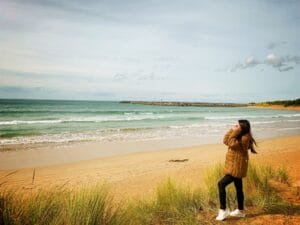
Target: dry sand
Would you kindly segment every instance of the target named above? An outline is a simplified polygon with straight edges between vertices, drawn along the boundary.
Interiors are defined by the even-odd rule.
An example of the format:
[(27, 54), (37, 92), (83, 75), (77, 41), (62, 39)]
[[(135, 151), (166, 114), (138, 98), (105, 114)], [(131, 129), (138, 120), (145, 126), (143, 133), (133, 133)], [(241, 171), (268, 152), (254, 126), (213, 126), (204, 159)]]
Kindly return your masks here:
[[(89, 184), (97, 182), (103, 182), (109, 185), (113, 193), (116, 198), (127, 199), (128, 197), (139, 198), (147, 198), (153, 194), (158, 184), (163, 181), (169, 176), (175, 180), (180, 184), (195, 187), (202, 183), (203, 176), (206, 168), (217, 162), (224, 162), (227, 147), (223, 144), (208, 144), (198, 146), (179, 148), (164, 150), (135, 153), (119, 156), (104, 157), (92, 160), (84, 160), (79, 162), (49, 166), (31, 168), (3, 170), (0, 171), (0, 188), (11, 187), (17, 187), (21, 190), (34, 189), (41, 187), (48, 187), (53, 185), (73, 188), (85, 184)], [(261, 140), (257, 140), (259, 146), (257, 150), (259, 154), (250, 154), (250, 161), (264, 163), (270, 163), (276, 166), (285, 165), (295, 185), (300, 186), (300, 135), (297, 136), (279, 137)], [(168, 162), (171, 160), (182, 160), (185, 162)], [(18, 157), (17, 151), (14, 157)], [(33, 182), (33, 170), (35, 174)], [(186, 162), (182, 159), (188, 159)]]

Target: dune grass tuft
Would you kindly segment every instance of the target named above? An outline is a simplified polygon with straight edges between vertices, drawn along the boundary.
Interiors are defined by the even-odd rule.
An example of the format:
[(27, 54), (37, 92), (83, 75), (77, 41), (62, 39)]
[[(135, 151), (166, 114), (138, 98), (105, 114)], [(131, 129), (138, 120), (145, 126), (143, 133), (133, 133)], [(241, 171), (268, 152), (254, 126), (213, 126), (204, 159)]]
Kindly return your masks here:
[(108, 193), (107, 188), (99, 184), (89, 187), (85, 187), (78, 190), (46, 190), (40, 190), (27, 196), (14, 195), (12, 191), (7, 191), (1, 192), (0, 198), (1, 206), (0, 224), (18, 224), (22, 225), (37, 224), (64, 224), (68, 225), (95, 224), (118, 224), (117, 221), (118, 214), (112, 207), (112, 199)]
[(202, 210), (203, 201), (202, 194), (199, 189), (193, 191), (188, 188), (184, 188), (179, 186), (175, 184), (176, 183), (169, 178), (159, 186), (157, 190), (156, 194), (154, 198), (148, 201), (138, 201), (130, 203), (128, 208), (126, 210), (126, 216), (131, 219), (131, 224), (193, 224), (197, 222), (196, 217), (200, 210)]

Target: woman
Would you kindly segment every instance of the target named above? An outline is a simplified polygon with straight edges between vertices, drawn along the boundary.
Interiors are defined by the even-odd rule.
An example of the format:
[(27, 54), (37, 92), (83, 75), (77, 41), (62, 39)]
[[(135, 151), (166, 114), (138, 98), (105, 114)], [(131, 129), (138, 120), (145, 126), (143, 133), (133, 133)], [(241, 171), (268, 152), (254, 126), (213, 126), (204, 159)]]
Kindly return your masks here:
[[(218, 181), (219, 197), (220, 205), (219, 213), (215, 220), (224, 220), (228, 215), (232, 216), (241, 217), (245, 217), (245, 213), (243, 212), (244, 206), (244, 195), (243, 191), (242, 178), (246, 177), (247, 173), (249, 156), (248, 155), (248, 150), (250, 149), (252, 153), (257, 153), (254, 148), (254, 144), (257, 146), (256, 140), (252, 137), (251, 128), (250, 124), (248, 120), (238, 120), (238, 124), (234, 125), (224, 136), (223, 143), (228, 146), (228, 151), (226, 157), (224, 171), (225, 176)], [(230, 213), (226, 206), (226, 186), (234, 181), (234, 183), (236, 190), (238, 204), (238, 208)]]

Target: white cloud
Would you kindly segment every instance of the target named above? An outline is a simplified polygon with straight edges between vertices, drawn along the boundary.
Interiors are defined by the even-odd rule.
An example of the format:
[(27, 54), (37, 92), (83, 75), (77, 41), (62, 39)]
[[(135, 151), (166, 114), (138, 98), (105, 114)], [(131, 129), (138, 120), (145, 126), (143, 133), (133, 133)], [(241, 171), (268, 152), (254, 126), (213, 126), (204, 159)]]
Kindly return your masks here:
[(243, 63), (240, 63), (240, 62), (235, 65), (231, 70), (233, 72), (234, 72), (241, 69), (245, 69), (251, 67), (253, 67), (259, 64), (259, 63), (255, 58), (254, 56), (250, 56), (246, 58)]
[(254, 57), (252, 56), (248, 57), (245, 61), (245, 66), (247, 67), (251, 67), (257, 65), (258, 63)]
[[(256, 59), (252, 56), (248, 57), (244, 62), (245, 63), (238, 63), (230, 69), (231, 72), (235, 72), (239, 70), (246, 69), (253, 67), (260, 64), (263, 65), (271, 66), (277, 69), (279, 70), (277, 71), (284, 72), (289, 71), (294, 69), (294, 66), (290, 65), (293, 63), (296, 64), (300, 64), (300, 57), (296, 55), (292, 56), (291, 55), (283, 56), (283, 57), (273, 53), (268, 53), (264, 59), (262, 60), (258, 60)], [(263, 69), (260, 70), (263, 71)]]
[(273, 66), (274, 67), (281, 67), (283, 65), (283, 61), (281, 57), (272, 53), (270, 53), (266, 56), (265, 61), (266, 63)]
[(292, 62), (296, 64), (300, 64), (300, 56), (295, 55), (293, 56), (289, 55), (285, 57), (284, 56), (284, 61), (287, 62)]

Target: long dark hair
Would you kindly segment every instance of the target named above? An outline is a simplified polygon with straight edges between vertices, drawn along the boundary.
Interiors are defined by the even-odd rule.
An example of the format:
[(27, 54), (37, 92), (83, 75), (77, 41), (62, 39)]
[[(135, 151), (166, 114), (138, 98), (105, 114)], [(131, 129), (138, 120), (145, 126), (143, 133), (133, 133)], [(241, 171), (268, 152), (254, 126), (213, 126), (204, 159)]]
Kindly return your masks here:
[(251, 130), (251, 126), (249, 121), (247, 120), (240, 119), (242, 120), (238, 120), (239, 124), (241, 128), (241, 132), (240, 133), (237, 137), (237, 139), (241, 139), (242, 136), (249, 133), (250, 135), (251, 140), (250, 141), (250, 148), (251, 152), (256, 154), (257, 152), (254, 147), (254, 143), (256, 147), (257, 145), (257, 144), (254, 138), (253, 137)]

